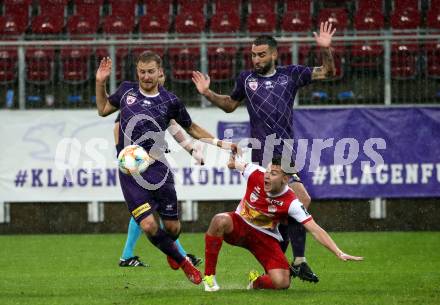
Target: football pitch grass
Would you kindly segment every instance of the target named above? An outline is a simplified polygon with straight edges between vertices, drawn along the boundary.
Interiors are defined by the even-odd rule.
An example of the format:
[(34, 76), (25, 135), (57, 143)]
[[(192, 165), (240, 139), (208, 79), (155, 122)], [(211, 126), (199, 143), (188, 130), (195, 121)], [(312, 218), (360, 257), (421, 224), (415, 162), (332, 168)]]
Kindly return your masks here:
[[(180, 270), (174, 271), (169, 268), (163, 255), (149, 244), (148, 240), (142, 236), (135, 253), (152, 266), (145, 268), (120, 268), (117, 264), (125, 238), (124, 234), (68, 235), (16, 235), (0, 236), (0, 304), (45, 304), (108, 304), (112, 305), (133, 304), (175, 305), (192, 304), (196, 305), (249, 304), (255, 305), (318, 304), (440, 304), (440, 232), (383, 232), (379, 233), (332, 233), (333, 237), (342, 249), (351, 254), (365, 256), (365, 262), (341, 262), (308, 235), (307, 254), (309, 263), (320, 278), (319, 284), (304, 283), (295, 278), (287, 291), (246, 291), (247, 275), (250, 269), (262, 270), (258, 263), (246, 250), (223, 244), (217, 269), (217, 280), (222, 289), (218, 292), (208, 293), (203, 291), (203, 285), (197, 286), (189, 282)], [(203, 256), (204, 247), (203, 234), (182, 234), (181, 243), (191, 252)], [(287, 254), (291, 257), (290, 247)]]

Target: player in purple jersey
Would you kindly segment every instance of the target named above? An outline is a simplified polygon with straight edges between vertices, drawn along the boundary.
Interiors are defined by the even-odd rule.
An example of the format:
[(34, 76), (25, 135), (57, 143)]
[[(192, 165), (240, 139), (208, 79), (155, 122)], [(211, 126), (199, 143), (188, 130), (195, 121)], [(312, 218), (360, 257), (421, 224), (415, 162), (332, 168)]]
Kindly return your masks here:
[[(189, 280), (198, 285), (201, 281), (200, 271), (195, 268), (190, 261), (180, 254), (174, 242), (180, 234), (181, 225), (178, 219), (177, 201), (173, 176), (164, 155), (166, 144), (164, 138), (164, 133), (173, 118), (192, 138), (208, 141), (220, 147), (225, 145), (192, 121), (184, 105), (175, 95), (159, 85), (158, 80), (163, 71), (161, 58), (155, 53), (147, 51), (140, 54), (136, 64), (138, 82), (123, 82), (119, 87), (116, 92), (108, 96), (106, 90), (106, 82), (110, 75), (112, 66), (112, 62), (109, 57), (102, 59), (96, 74), (96, 99), (99, 116), (106, 116), (120, 109), (121, 118), (118, 143), (117, 148), (118, 152), (128, 145), (135, 143), (142, 146), (155, 161), (148, 168), (145, 172), (139, 175), (127, 175), (120, 172), (119, 177), (122, 191), (129, 210), (132, 215), (153, 244), (165, 254), (176, 266), (181, 268)], [(165, 229), (161, 229), (154, 215), (155, 211), (163, 221)]]
[[(295, 154), (293, 147), (294, 132), (293, 127), (293, 107), (294, 99), (298, 89), (316, 80), (326, 79), (335, 75), (336, 72), (330, 46), (335, 30), (329, 22), (321, 23), (319, 33), (314, 32), (315, 39), (322, 52), (323, 65), (319, 67), (309, 67), (298, 65), (276, 67), (277, 53), (277, 42), (273, 37), (264, 35), (256, 38), (253, 43), (251, 53), (254, 70), (240, 72), (236, 80), (235, 87), (231, 95), (220, 95), (209, 89), (210, 77), (197, 71), (193, 71), (193, 80), (199, 92), (215, 105), (228, 113), (233, 112), (244, 99), (250, 118), (251, 138), (256, 139), (258, 144), (253, 143), (252, 160), (265, 168), (273, 156), (283, 156), (284, 168), (290, 167), (293, 174), (289, 185), (306, 208), (310, 205), (311, 199), (294, 168), (289, 165), (294, 164)], [(302, 225), (289, 217), (288, 231), (284, 228), (284, 238), (287, 234), (291, 242), (295, 258), (291, 266), (292, 275), (311, 282), (320, 281), (307, 264), (304, 256), (306, 231)], [(285, 251), (287, 247), (287, 242), (281, 245)]]

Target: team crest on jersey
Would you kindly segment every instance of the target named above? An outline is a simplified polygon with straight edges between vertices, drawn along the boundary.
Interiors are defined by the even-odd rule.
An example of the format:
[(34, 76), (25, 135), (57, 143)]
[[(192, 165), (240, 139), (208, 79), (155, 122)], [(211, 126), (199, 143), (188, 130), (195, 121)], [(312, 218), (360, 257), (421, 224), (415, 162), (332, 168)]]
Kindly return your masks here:
[(280, 75), (278, 78), (278, 83), (282, 85), (286, 85), (288, 82), (288, 77), (285, 75)]
[(249, 88), (253, 90), (254, 92), (258, 87), (258, 83), (257, 81), (253, 81), (253, 80), (249, 82), (248, 83)]
[(126, 102), (129, 106), (130, 105), (133, 104), (136, 100), (136, 96), (131, 95), (127, 95)]

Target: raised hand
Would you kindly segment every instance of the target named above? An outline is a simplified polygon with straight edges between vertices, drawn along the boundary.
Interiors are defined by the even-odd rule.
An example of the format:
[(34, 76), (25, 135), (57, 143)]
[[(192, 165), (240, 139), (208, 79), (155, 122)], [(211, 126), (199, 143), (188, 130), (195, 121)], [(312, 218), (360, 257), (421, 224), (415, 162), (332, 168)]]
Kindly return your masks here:
[(321, 22), (320, 26), (320, 30), (319, 33), (313, 32), (316, 41), (318, 46), (325, 48), (326, 48), (330, 47), (332, 39), (333, 36), (336, 31), (335, 27), (332, 31), (332, 25), (330, 22), (326, 21), (325, 23)]
[(192, 74), (192, 80), (196, 86), (196, 87), (200, 94), (204, 95), (208, 92), (210, 84), (210, 77), (207, 75), (205, 75), (198, 71), (193, 71)]
[(112, 60), (108, 57), (104, 57), (101, 61), (97, 71), (96, 74), (96, 82), (104, 83), (109, 77), (111, 72), (112, 66)]

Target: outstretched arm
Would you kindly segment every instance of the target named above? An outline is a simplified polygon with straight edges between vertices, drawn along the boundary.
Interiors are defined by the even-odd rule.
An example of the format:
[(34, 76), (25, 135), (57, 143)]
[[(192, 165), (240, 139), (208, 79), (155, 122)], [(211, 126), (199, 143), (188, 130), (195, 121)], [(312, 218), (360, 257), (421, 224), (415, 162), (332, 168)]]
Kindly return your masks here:
[(196, 147), (195, 143), (194, 143), (193, 139), (189, 138), (185, 135), (182, 127), (173, 119), (170, 122), (169, 128), (168, 129), (170, 133), (179, 144), (180, 145), (196, 160), (197, 164), (204, 165), (204, 160), (202, 152), (200, 148)]
[(212, 103), (223, 110), (228, 113), (232, 112), (238, 107), (240, 102), (233, 100), (230, 96), (226, 95), (220, 95), (209, 89), (210, 79), (208, 75), (204, 75), (198, 71), (192, 71), (192, 80), (196, 86), (197, 90), (204, 96)]
[(311, 220), (305, 223), (304, 226), (314, 237), (316, 240), (336, 255), (340, 259), (344, 261), (351, 260), (355, 261), (359, 261), (363, 260), (363, 257), (352, 256), (343, 252), (344, 251), (340, 250), (336, 244), (326, 231), (319, 226), (312, 218)]
[(326, 79), (336, 75), (336, 70), (334, 62), (333, 55), (331, 49), (331, 41), (336, 29), (332, 29), (332, 24), (327, 21), (320, 24), (320, 30), (319, 34), (314, 32), (315, 39), (319, 47), (321, 47), (322, 62), (322, 66), (318, 67), (314, 67), (312, 74), (312, 79), (315, 80)]
[(96, 75), (95, 88), (96, 92), (96, 102), (98, 110), (98, 114), (103, 117), (104, 117), (116, 111), (117, 108), (110, 104), (106, 90), (106, 82), (110, 75), (111, 70), (112, 66), (112, 60), (108, 57), (104, 57), (101, 61), (98, 69)]

